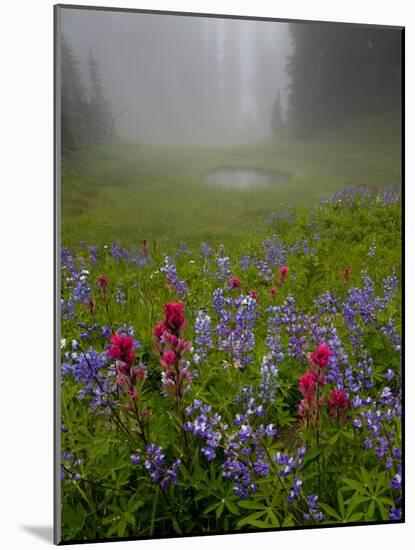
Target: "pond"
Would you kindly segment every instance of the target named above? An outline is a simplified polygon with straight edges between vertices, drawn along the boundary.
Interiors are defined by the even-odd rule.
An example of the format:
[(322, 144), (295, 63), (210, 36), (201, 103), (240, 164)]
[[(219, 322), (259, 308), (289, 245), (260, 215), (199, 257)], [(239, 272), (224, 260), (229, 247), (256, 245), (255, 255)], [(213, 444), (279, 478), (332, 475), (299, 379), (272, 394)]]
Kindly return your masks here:
[(255, 168), (222, 167), (211, 170), (204, 175), (204, 180), (206, 183), (220, 185), (227, 188), (247, 189), (251, 188), (285, 184), (289, 182), (291, 178), (291, 174), (278, 171), (274, 171)]

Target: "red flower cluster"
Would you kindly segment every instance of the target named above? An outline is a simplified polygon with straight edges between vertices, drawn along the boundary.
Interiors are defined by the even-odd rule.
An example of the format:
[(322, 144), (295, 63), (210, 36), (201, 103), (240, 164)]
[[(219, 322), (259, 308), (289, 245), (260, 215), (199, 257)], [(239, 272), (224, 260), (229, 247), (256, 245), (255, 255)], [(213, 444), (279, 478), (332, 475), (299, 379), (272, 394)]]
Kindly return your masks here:
[(288, 267), (284, 265), (279, 268), (279, 271), (281, 283), (284, 282), (288, 275), (288, 271), (289, 273)]
[(87, 303), (85, 304), (88, 311), (89, 310), (92, 315), (95, 311), (95, 303), (92, 297), (89, 297)]
[(146, 241), (145, 239), (141, 241), (141, 247), (142, 253), (144, 257), (147, 257), (147, 239)]
[(165, 318), (158, 323), (154, 329), (153, 333), (155, 340), (155, 348), (160, 357), (160, 363), (163, 369), (162, 378), (162, 384), (166, 394), (174, 398), (179, 402), (182, 400), (187, 388), (193, 381), (193, 377), (187, 362), (183, 356), (190, 351), (191, 343), (184, 340), (181, 335), (186, 324), (186, 320), (184, 316), (184, 304), (180, 303), (168, 303), (163, 306)]
[(350, 275), (351, 270), (349, 266), (345, 266), (343, 269), (343, 279), (344, 283), (347, 283), (349, 281)]
[(186, 325), (186, 320), (184, 316), (184, 304), (179, 302), (180, 303), (169, 303), (164, 305), (163, 307), (167, 323), (169, 328), (174, 334), (178, 335)]
[(316, 348), (315, 352), (310, 353), (310, 360), (314, 363), (315, 363), (320, 367), (326, 367), (328, 363), (330, 356), (331, 356), (331, 352), (327, 344), (323, 343)]
[(302, 394), (307, 402), (311, 402), (316, 389), (316, 382), (312, 372), (308, 368), (306, 373), (299, 377), (299, 389)]
[(229, 282), (230, 285), (232, 289), (241, 289), (241, 281), (239, 277), (235, 275), (234, 275), (230, 277)]
[(135, 356), (134, 345), (134, 340), (132, 337), (116, 333), (111, 336), (111, 345), (108, 350), (108, 354), (113, 358), (118, 360), (124, 363), (129, 367), (134, 361)]
[(253, 290), (250, 290), (248, 293), (249, 296), (257, 301), (258, 301), (258, 295), (257, 291)]
[(320, 416), (320, 411), (326, 402), (328, 410), (330, 416), (336, 416), (340, 419), (342, 418), (346, 409), (350, 407), (350, 402), (343, 390), (333, 389), (327, 397), (324, 392), (324, 388), (327, 384), (327, 379), (323, 369), (328, 365), (329, 359), (332, 353), (329, 347), (325, 343), (321, 343), (314, 352), (310, 353), (310, 367), (304, 374), (299, 377), (299, 383), (298, 387), (303, 397), (298, 406), (298, 412), (299, 416), (305, 419), (307, 423), (319, 424)]
[[(138, 400), (138, 394), (137, 390), (136, 385), (137, 380), (142, 380), (146, 378), (147, 374), (147, 368), (143, 365), (129, 367), (124, 363), (118, 360), (116, 364), (117, 380), (117, 384), (122, 388), (126, 389), (134, 402)], [(127, 405), (127, 410), (131, 410), (131, 407)]]
[[(137, 401), (138, 395), (136, 387), (136, 383), (138, 379), (145, 379), (147, 372), (145, 366), (133, 366), (135, 358), (135, 346), (134, 339), (129, 336), (117, 333), (111, 336), (111, 344), (107, 352), (109, 356), (116, 360), (117, 384), (128, 392), (133, 401)], [(127, 409), (132, 408), (127, 405)]]
[(350, 407), (350, 402), (343, 390), (333, 389), (329, 396), (327, 405), (328, 405), (329, 414), (333, 416), (337, 414), (338, 415), (342, 415), (343, 411)]
[(107, 277), (103, 274), (97, 276), (97, 283), (99, 288), (105, 293), (109, 282)]
[(172, 344), (180, 335), (186, 324), (186, 320), (184, 316), (184, 304), (179, 302), (173, 303), (168, 303), (163, 306), (165, 318), (157, 324), (153, 331), (153, 334), (157, 340), (160, 340), (166, 332), (166, 341), (171, 341)]
[(276, 288), (275, 287), (271, 287), (269, 290), (269, 294), (271, 299), (275, 299), (277, 292)]
[(323, 388), (327, 383), (326, 377), (322, 370), (328, 364), (328, 360), (331, 354), (329, 347), (323, 343), (318, 346), (314, 352), (310, 353), (310, 367), (303, 375), (299, 377), (299, 390), (302, 394), (304, 398), (300, 402), (298, 409), (299, 416), (317, 421), (319, 412), (322, 406), (323, 394)]

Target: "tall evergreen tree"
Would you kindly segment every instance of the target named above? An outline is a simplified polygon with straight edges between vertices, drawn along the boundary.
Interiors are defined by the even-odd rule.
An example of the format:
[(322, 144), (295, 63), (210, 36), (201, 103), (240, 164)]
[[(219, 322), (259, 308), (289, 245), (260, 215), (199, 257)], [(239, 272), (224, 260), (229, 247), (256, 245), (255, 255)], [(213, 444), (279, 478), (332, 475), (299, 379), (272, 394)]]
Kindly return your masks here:
[(113, 133), (112, 117), (108, 102), (105, 98), (102, 85), (98, 61), (94, 57), (91, 48), (89, 51), (88, 64), (91, 87), (88, 115), (88, 126), (89, 140), (96, 143), (110, 137)]
[(61, 133), (62, 151), (65, 152), (85, 144), (87, 140), (87, 118), (88, 106), (86, 98), (85, 89), (82, 83), (79, 67), (79, 63), (74, 54), (72, 49), (66, 39), (62, 37), (61, 50)]
[(299, 135), (306, 136), (325, 128), (333, 127), (352, 116), (360, 116), (398, 107), (400, 103), (401, 87), (401, 33), (399, 29), (390, 29), (334, 24), (302, 24), (296, 23), (289, 26), (294, 49), (287, 66), (287, 70), (291, 78), (289, 100), (289, 120), (291, 128)]
[(271, 131), (274, 136), (280, 136), (284, 131), (284, 119), (282, 109), (280, 91), (278, 87), (277, 96), (272, 108), (271, 115)]

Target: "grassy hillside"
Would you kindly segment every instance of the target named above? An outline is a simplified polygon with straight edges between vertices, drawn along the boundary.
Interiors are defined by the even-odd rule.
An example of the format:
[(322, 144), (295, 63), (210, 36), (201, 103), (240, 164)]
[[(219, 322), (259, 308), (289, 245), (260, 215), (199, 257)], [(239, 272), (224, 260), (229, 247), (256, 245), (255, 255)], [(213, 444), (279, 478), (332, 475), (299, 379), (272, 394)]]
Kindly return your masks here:
[[(382, 187), (400, 181), (400, 136), (399, 115), (395, 114), (351, 122), (339, 131), (312, 140), (298, 141), (290, 139), (269, 140), (253, 145), (230, 148), (174, 147), (159, 147), (120, 141), (73, 153), (70, 157), (65, 158), (62, 169), (62, 240), (65, 245), (73, 246), (82, 240), (100, 245), (114, 241), (127, 246), (135, 246), (143, 239), (169, 247), (184, 241), (190, 244), (205, 241), (213, 243), (235, 244), (255, 231), (271, 213), (291, 205), (310, 205), (332, 192), (351, 184)], [(289, 183), (261, 188), (241, 190), (209, 185), (202, 180), (206, 171), (220, 166), (249, 167), (283, 171), (292, 175)]]
[[(238, 245), (211, 248), (198, 246), (176, 250), (174, 256), (163, 257), (164, 248), (149, 246), (145, 254), (135, 254), (117, 247), (78, 247), (62, 251), (62, 540), (74, 542), (125, 536), (167, 536), (311, 525), (400, 520), (402, 511), (401, 484), (401, 378), (400, 309), (401, 215), (399, 193), (369, 194), (346, 190), (316, 207), (298, 206), (282, 212), (251, 235), (245, 226), (224, 222), (220, 230), (233, 229), (232, 236), (245, 235)], [(201, 220), (187, 217), (185, 204), (176, 200), (175, 223), (180, 224), (180, 210), (185, 223), (170, 238), (186, 233), (188, 219), (196, 228)], [(115, 236), (97, 225), (94, 234), (78, 234), (89, 240)], [(320, 348), (328, 354), (319, 366), (312, 357)], [(121, 219), (121, 235), (128, 239), (126, 220)], [(123, 197), (117, 204), (126, 212), (129, 204)], [(146, 211), (137, 199), (134, 203), (138, 213)], [(167, 213), (169, 202), (164, 198), (160, 207)], [(100, 198), (111, 190), (101, 187)], [(210, 217), (217, 213), (209, 206)]]

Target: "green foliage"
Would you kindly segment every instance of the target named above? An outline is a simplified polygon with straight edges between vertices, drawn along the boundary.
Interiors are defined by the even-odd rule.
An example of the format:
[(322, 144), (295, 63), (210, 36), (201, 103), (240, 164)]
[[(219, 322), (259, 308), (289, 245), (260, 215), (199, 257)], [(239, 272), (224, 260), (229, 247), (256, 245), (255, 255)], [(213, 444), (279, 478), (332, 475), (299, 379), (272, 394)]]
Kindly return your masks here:
[[(233, 481), (222, 479), (223, 452), (209, 463), (200, 451), (204, 443), (190, 434), (186, 442), (183, 433), (183, 417), (160, 392), (160, 363), (154, 351), (152, 330), (162, 314), (163, 303), (178, 300), (160, 269), (164, 252), (175, 255), (176, 270), (191, 290), (186, 297), (186, 339), (194, 341), (194, 320), (201, 307), (212, 311), (212, 293), (219, 284), (215, 276), (216, 265), (201, 258), (199, 241), (206, 241), (216, 250), (222, 242), (230, 258), (232, 273), (241, 277), (244, 292), (256, 290), (260, 311), (282, 304), (290, 293), (299, 307), (310, 313), (317, 296), (329, 290), (343, 300), (351, 288), (361, 286), (361, 272), (369, 273), (378, 296), (383, 292), (382, 280), (394, 272), (401, 278), (401, 202), (388, 205), (362, 198), (354, 201), (318, 202), (320, 195), (326, 195), (351, 181), (383, 187), (400, 176), (394, 146), (381, 158), (389, 146), (386, 142), (376, 150), (370, 144), (325, 142), (304, 144), (284, 140), (220, 151), (212, 149), (164, 149), (121, 143), (88, 149), (87, 153), (75, 152), (63, 162), (62, 239), (87, 266), (94, 300), (93, 313), (83, 304), (76, 304), (78, 318), (63, 320), (62, 334), (68, 350), (72, 338), (81, 341), (78, 321), (90, 325), (132, 326), (141, 345), (136, 358), (148, 365), (148, 378), (140, 388), (140, 405), (147, 410), (146, 424), (149, 440), (164, 446), (167, 464), (180, 457), (179, 484), (164, 491), (150, 480), (141, 466), (131, 465), (130, 454), (142, 451), (136, 419), (120, 408), (120, 415), (128, 430), (122, 430), (113, 415), (91, 411), (86, 399), (79, 399), (80, 386), (67, 376), (62, 387), (62, 449), (81, 459), (77, 480), (68, 471), (62, 485), (62, 528), (64, 541), (131, 536), (146, 536), (276, 528), (302, 525), (307, 507), (303, 499), (294, 507), (287, 506), (287, 497), (275, 473), (258, 481), (258, 492), (245, 501), (234, 494)], [(297, 385), (304, 366), (288, 356), (279, 366), (279, 386), (274, 404), (267, 409), (264, 423), (271, 422), (279, 429), (268, 450), (272, 456), (278, 451), (294, 452), (303, 443), (308, 447), (300, 473), (304, 494), (316, 493), (327, 524), (386, 520), (395, 501), (389, 475), (373, 454), (365, 452), (350, 420), (337, 423), (326, 414), (322, 418), (318, 442), (314, 428), (300, 425), (297, 409), (301, 396)], [(186, 398), (186, 405), (196, 398), (209, 403), (231, 427), (238, 409), (234, 399), (244, 386), (259, 384), (259, 366), (266, 351), (267, 322), (265, 313), (256, 321), (254, 363), (242, 371), (224, 367), (226, 353), (214, 348), (198, 366), (199, 373)], [(240, 191), (210, 187), (200, 181), (204, 172), (214, 166), (231, 164), (284, 170), (293, 174), (291, 183), (277, 188)], [(266, 237), (276, 234), (291, 251), (286, 258), (290, 277), (280, 286), (276, 268), (269, 283), (259, 278), (255, 265), (243, 270), (238, 262), (241, 255), (260, 251)], [(376, 396), (383, 387), (387, 370), (400, 371), (400, 360), (381, 331), (363, 325), (363, 344), (373, 359), (371, 396)], [(146, 239), (152, 264), (138, 268), (124, 260), (116, 261), (109, 250), (112, 240), (138, 253), (141, 239)], [(401, 290), (377, 321), (381, 327), (392, 318), (399, 334), (401, 330)], [(348, 332), (340, 315), (330, 317), (349, 354)], [(102, 352), (109, 342), (95, 330), (86, 345)], [(107, 308), (96, 284), (96, 277), (104, 273), (109, 280)], [(88, 248), (78, 246), (81, 240), (98, 247), (97, 265), (90, 264)], [(396, 446), (401, 441), (398, 421), (392, 429)], [(118, 303), (115, 298), (119, 286), (125, 294), (125, 303)], [(344, 266), (351, 268), (348, 282), (343, 279)], [(181, 240), (187, 241), (188, 248), (177, 253)], [(68, 299), (68, 287), (62, 284), (63, 299)], [(272, 285), (278, 288), (274, 299), (269, 292)], [(389, 382), (393, 391), (397, 390), (398, 380)], [(287, 334), (282, 335), (282, 346), (288, 346)]]
[[(77, 250), (88, 266), (91, 282), (102, 272), (108, 277), (109, 306), (105, 307), (97, 287), (93, 285), (95, 308), (92, 315), (83, 305), (78, 311), (80, 318), (88, 324), (95, 322), (102, 326), (110, 319), (114, 326), (132, 325), (143, 346), (136, 353), (148, 366), (149, 375), (145, 385), (140, 386), (142, 404), (149, 412), (147, 424), (150, 439), (164, 446), (168, 464), (178, 457), (182, 460), (178, 486), (164, 491), (152, 483), (143, 470), (131, 464), (130, 455), (141, 448), (133, 418), (120, 412), (130, 434), (120, 429), (113, 417), (92, 412), (86, 401), (78, 398), (79, 385), (66, 377), (62, 389), (62, 421), (67, 431), (62, 434), (62, 448), (82, 460), (79, 470), (80, 479), (74, 479), (68, 472), (62, 486), (63, 497), (62, 510), (64, 540), (85, 540), (139, 535), (144, 536), (275, 528), (302, 524), (303, 501), (296, 508), (287, 507), (286, 494), (274, 475), (258, 481), (258, 493), (243, 501), (234, 494), (233, 483), (222, 478), (220, 466), (224, 459), (221, 454), (210, 463), (200, 454), (201, 442), (195, 438), (183, 443), (182, 418), (160, 393), (160, 365), (153, 351), (152, 329), (160, 317), (163, 304), (176, 298), (157, 267), (162, 264), (162, 251), (155, 246), (150, 253), (154, 264), (138, 268), (124, 261), (115, 261), (107, 248), (98, 249), (98, 265), (89, 265), (87, 249)], [(261, 310), (283, 302), (289, 293), (294, 295), (299, 306), (309, 311), (318, 295), (329, 289), (343, 299), (351, 287), (360, 285), (360, 272), (365, 269), (374, 280), (376, 292), (382, 292), (381, 280), (395, 270), (400, 274), (400, 203), (383, 206), (380, 202), (361, 199), (351, 209), (347, 203), (322, 204), (311, 210), (300, 206), (289, 211), (289, 217), (277, 217), (265, 225), (242, 246), (232, 248), (232, 271), (240, 276), (245, 289), (256, 289)], [(327, 524), (386, 520), (394, 503), (389, 477), (370, 454), (365, 453), (350, 422), (336, 423), (327, 416), (322, 416), (320, 439), (316, 441), (315, 428), (299, 427), (297, 407), (301, 397), (297, 387), (302, 368), (294, 359), (287, 358), (279, 366), (279, 387), (275, 402), (267, 411), (267, 420), (277, 426), (278, 434), (269, 447), (270, 454), (286, 449), (293, 451), (304, 443), (309, 448), (299, 473), (305, 494), (318, 493), (320, 508)], [(243, 386), (259, 383), (258, 366), (266, 349), (266, 317), (258, 320), (255, 336), (257, 344), (253, 366), (240, 372), (223, 368), (224, 352), (212, 349), (207, 360), (198, 366), (199, 375), (191, 389), (187, 403), (196, 398), (207, 402), (232, 426), (236, 410), (235, 399)], [(287, 259), (290, 274), (286, 283), (280, 286), (275, 301), (269, 296), (269, 284), (261, 283), (254, 266), (242, 272), (237, 259), (245, 251), (260, 249), (265, 236), (276, 232), (293, 250)], [(211, 294), (218, 284), (214, 276), (199, 276), (204, 267), (198, 251), (189, 250), (176, 258), (176, 268), (191, 290), (187, 300), (187, 338), (193, 339), (193, 323), (200, 306), (210, 307)], [(389, 368), (399, 370), (399, 361), (380, 332), (366, 326), (363, 341), (374, 360), (373, 378), (376, 392)], [(80, 339), (76, 320), (67, 319), (62, 326), (62, 337), (69, 343), (72, 338)], [(391, 315), (400, 330), (399, 295), (388, 311), (379, 313), (379, 322), (386, 322)], [(94, 333), (87, 345), (101, 350), (105, 344), (99, 333)], [(126, 291), (125, 304), (117, 303), (114, 298), (119, 285)], [(350, 281), (343, 281), (344, 265), (350, 266)], [(340, 338), (346, 337), (345, 327), (336, 319)], [(368, 252), (375, 239), (376, 253), (369, 257)], [(394, 433), (398, 444), (400, 427), (397, 423)], [(308, 242), (306, 251), (293, 245)]]

